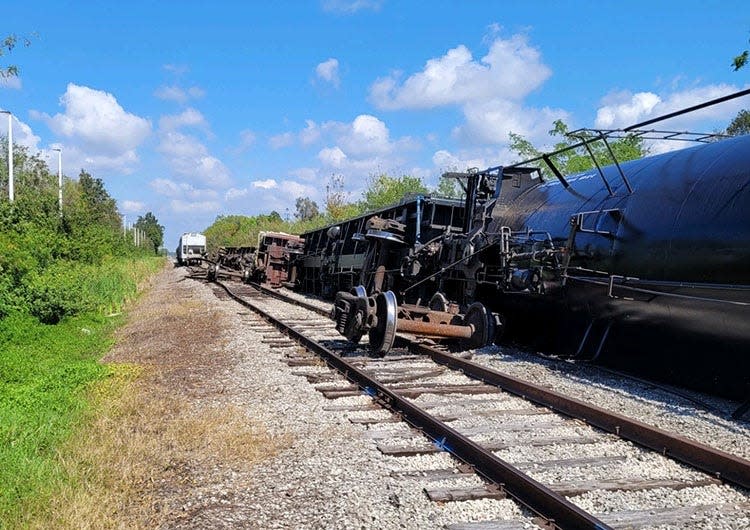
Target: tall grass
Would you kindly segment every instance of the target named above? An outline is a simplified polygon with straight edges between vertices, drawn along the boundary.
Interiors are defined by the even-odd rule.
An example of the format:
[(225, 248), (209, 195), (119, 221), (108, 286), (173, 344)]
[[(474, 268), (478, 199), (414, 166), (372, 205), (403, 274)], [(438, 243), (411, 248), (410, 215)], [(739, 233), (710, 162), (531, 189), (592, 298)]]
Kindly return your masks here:
[(55, 325), (45, 324), (30, 314), (12, 314), (0, 320), (0, 528), (23, 526), (24, 514), (51, 494), (52, 485), (59, 479), (61, 471), (55, 457), (57, 449), (69, 438), (76, 421), (88, 407), (86, 390), (93, 384), (109, 375), (109, 369), (97, 362), (112, 343), (112, 330), (122, 322), (121, 318), (108, 316), (121, 310), (124, 304), (136, 296), (139, 283), (164, 265), (163, 258), (142, 258), (138, 259), (111, 259), (100, 265), (72, 265), (65, 276), (56, 266), (40, 284), (50, 289), (61, 289), (37, 298), (75, 304), (77, 316), (65, 317)]

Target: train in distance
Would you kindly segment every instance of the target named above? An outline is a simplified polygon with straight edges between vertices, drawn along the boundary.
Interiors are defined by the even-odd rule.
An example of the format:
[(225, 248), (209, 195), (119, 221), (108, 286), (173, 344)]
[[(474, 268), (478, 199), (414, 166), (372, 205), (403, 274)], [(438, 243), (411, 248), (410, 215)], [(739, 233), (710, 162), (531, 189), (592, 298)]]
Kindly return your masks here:
[(181, 235), (176, 251), (177, 264), (180, 266), (197, 264), (201, 262), (206, 253), (206, 238), (204, 234), (195, 232), (186, 232)]

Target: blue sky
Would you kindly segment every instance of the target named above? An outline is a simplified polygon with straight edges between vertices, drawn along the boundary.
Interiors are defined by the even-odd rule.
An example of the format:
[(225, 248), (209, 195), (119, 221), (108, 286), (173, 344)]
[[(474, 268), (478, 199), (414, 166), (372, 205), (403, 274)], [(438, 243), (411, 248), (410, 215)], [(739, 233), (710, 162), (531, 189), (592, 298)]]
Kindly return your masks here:
[[(465, 1), (397, 2), (393, 0), (322, 0), (303, 2), (199, 2), (195, 1), (63, 2), (10, 2), (3, 7), (1, 35), (31, 36), (31, 46), (17, 49), (0, 62), (20, 65), (20, 78), (0, 85), (0, 108), (14, 112), (14, 140), (40, 152), (56, 170), (57, 158), (50, 148), (62, 147), (64, 174), (75, 178), (82, 167), (103, 180), (128, 220), (152, 210), (165, 226), (165, 246), (174, 247), (180, 232), (202, 230), (221, 214), (293, 213), (295, 198), (306, 195), (321, 204), (331, 175), (341, 175), (353, 200), (358, 198), (370, 175), (381, 173), (418, 175), (434, 186), (441, 171), (504, 164), (515, 159), (507, 148), (509, 132), (521, 133), (538, 145), (546, 145), (553, 119), (562, 118), (572, 126), (621, 127), (749, 86), (750, 70), (731, 71), (731, 58), (750, 46), (750, 5), (745, 1)], [(700, 119), (672, 121), (663, 127), (707, 131), (723, 128), (749, 102), (746, 98), (703, 113)], [(6, 134), (7, 120), (0, 120), (0, 134)]]

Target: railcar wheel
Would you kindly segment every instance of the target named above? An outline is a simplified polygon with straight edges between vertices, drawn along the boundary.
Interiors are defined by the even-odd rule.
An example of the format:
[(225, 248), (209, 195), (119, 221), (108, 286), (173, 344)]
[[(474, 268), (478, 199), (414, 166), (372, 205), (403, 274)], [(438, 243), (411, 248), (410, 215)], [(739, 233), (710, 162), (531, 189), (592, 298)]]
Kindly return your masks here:
[(484, 305), (479, 302), (476, 302), (470, 305), (464, 316), (464, 325), (471, 325), (474, 331), (471, 337), (461, 341), (461, 345), (466, 349), (480, 348), (488, 344), (494, 339), (495, 333), (495, 325), (494, 316), (488, 311)]
[(443, 293), (437, 292), (431, 297), (429, 304), (429, 308), (434, 311), (447, 312), (449, 306), (449, 302), (446, 296)]
[(397, 303), (395, 295), (392, 291), (386, 291), (377, 295), (376, 300), (376, 311), (377, 323), (369, 332), (370, 347), (376, 355), (383, 356), (391, 349), (395, 340), (397, 325)]
[[(367, 293), (365, 287), (361, 285), (357, 285), (350, 289), (350, 293), (356, 296), (361, 299), (367, 299)], [(356, 335), (350, 338), (351, 342), (358, 344), (364, 334), (364, 330)], [(358, 318), (366, 320), (366, 315), (362, 315), (358, 314), (357, 317)], [(362, 321), (358, 322), (358, 327), (361, 328), (365, 322)]]

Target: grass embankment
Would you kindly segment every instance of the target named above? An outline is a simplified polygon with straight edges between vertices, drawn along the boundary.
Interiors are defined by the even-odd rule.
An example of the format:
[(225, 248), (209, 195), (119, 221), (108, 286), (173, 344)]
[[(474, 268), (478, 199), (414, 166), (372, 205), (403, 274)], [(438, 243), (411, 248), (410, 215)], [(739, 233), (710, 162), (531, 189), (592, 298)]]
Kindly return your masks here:
[[(26, 373), (25, 384), (14, 387), (14, 400), (3, 399), (0, 412), (3, 443), (1, 458), (12, 463), (0, 471), (0, 527), (37, 529), (122, 528), (155, 528), (189, 520), (193, 515), (186, 507), (195, 491), (226, 469), (232, 477), (289, 443), (284, 437), (270, 437), (263, 426), (252, 421), (244, 410), (226, 403), (224, 373), (235, 361), (226, 345), (226, 323), (219, 313), (194, 297), (188, 284), (163, 282), (161, 277), (148, 294), (140, 298), (126, 325), (116, 332), (117, 343), (105, 357), (106, 364), (97, 361), (112, 342), (112, 331), (122, 320), (93, 317), (70, 319), (55, 327), (35, 325), (28, 333), (49, 334), (42, 340), (17, 336), (18, 359)], [(12, 431), (4, 428), (11, 412), (15, 415)], [(30, 398), (23, 408), (17, 402), (22, 394)]]
[(42, 324), (32, 316), (21, 314), (10, 315), (0, 321), (0, 527), (25, 527), (31, 517), (46, 505), (61, 483), (67, 481), (59, 456), (59, 449), (70, 437), (90, 406), (90, 391), (96, 383), (114, 376), (113, 370), (97, 362), (112, 343), (112, 332), (123, 319), (115, 314), (137, 294), (138, 284), (163, 266), (163, 258), (109, 260), (102, 265), (80, 266), (74, 272), (76, 296), (85, 298), (90, 311), (66, 319), (55, 325)]

